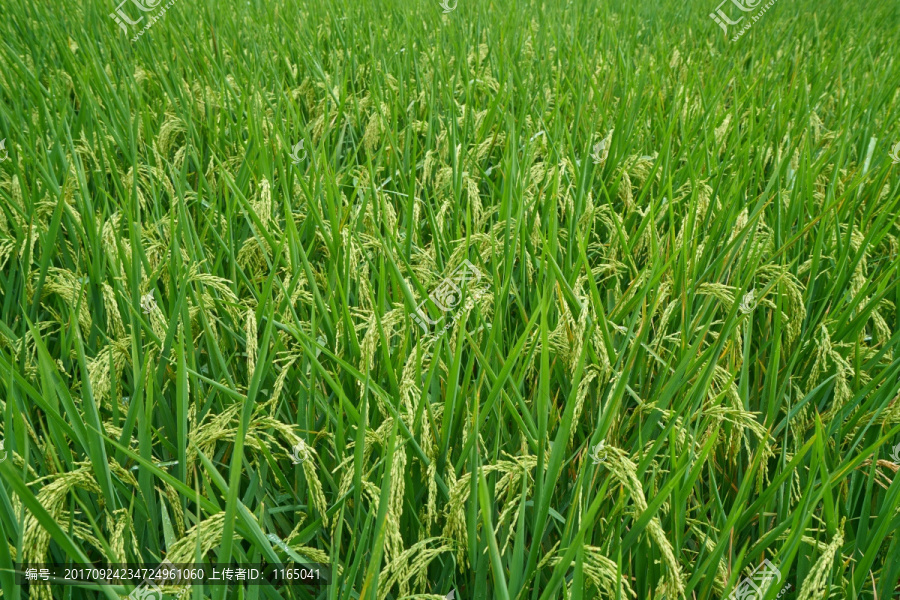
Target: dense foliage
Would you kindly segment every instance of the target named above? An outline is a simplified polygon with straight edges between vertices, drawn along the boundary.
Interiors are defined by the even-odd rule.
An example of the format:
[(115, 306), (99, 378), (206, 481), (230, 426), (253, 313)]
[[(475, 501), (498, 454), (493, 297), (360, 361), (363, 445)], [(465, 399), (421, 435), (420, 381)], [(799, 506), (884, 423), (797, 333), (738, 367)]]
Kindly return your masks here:
[(5, 446), (0, 475), (0, 586), (4, 598), (120, 598), (131, 588), (17, 587), (10, 572), (16, 562), (317, 562), (329, 565), (334, 583), (328, 588), (169, 586), (164, 591), (199, 598), (441, 599), (453, 589), (458, 599), (719, 599), (767, 559), (782, 574), (757, 597), (830, 598), (885, 599), (897, 595), (900, 515), (900, 164), (889, 155), (900, 138), (900, 7), (893, 3), (779, 0), (735, 42), (709, 16), (716, 2), (569, 2), (376, 0), (357, 2), (179, 0), (131, 25), (110, 18), (116, 0), (18, 0), (0, 5), (0, 135), (9, 158), (0, 163), (0, 423)]

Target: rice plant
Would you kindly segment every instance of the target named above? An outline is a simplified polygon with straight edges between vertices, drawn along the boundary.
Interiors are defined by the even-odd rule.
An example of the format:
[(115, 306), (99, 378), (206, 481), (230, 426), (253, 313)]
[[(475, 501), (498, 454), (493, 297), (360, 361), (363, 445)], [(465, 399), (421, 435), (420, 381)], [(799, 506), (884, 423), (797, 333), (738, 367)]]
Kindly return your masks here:
[(486, 599), (887, 599), (900, 593), (900, 231), (900, 63), (897, 59), (900, 9), (895, 3), (779, 0), (735, 26), (718, 22), (716, 1), (622, 3), (524, 0), (208, 1), (21, 0), (0, 5), (0, 533), (0, 588), (3, 598), (137, 598), (134, 585), (22, 585), (14, 574), (21, 564), (227, 563), (320, 564), (331, 573), (328, 587), (194, 583), (162, 586), (159, 598)]

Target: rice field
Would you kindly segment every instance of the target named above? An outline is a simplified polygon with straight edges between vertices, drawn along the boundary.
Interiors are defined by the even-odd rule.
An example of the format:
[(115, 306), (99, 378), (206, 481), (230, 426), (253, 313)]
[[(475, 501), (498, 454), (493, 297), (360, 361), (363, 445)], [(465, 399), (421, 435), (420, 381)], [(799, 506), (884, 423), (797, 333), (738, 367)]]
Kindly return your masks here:
[[(0, 532), (0, 590), (4, 599), (108, 599), (547, 600), (866, 599), (900, 598), (900, 28), (900, 5), (829, 0), (720, 1), (348, 0), (130, 0), (14, 1), (0, 5)], [(30, 564), (157, 564), (318, 565), (330, 575), (327, 586), (196, 582), (178, 586), (23, 583), (15, 573)]]

